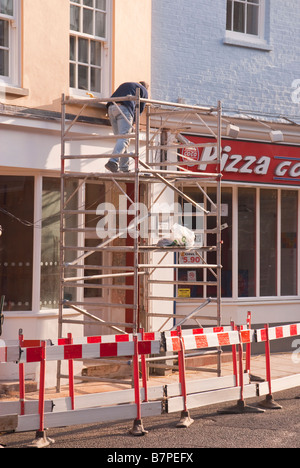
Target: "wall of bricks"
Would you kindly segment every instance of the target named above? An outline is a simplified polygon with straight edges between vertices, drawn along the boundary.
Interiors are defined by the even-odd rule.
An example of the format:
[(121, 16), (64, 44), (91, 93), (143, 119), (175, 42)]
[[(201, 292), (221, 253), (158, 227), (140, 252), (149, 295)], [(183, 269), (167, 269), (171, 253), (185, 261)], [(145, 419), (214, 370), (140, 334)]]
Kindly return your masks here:
[(221, 100), (225, 109), (232, 110), (249, 110), (278, 115), (282, 114), (291, 116), (300, 115), (300, 91), (298, 95), (299, 103), (292, 100), (292, 83), (300, 77), (300, 15), (299, 0), (265, 0), (265, 49), (225, 44), (224, 40), (226, 33), (226, 0), (153, 0), (152, 13), (152, 98), (178, 102), (178, 98), (184, 98), (187, 103), (212, 106)]

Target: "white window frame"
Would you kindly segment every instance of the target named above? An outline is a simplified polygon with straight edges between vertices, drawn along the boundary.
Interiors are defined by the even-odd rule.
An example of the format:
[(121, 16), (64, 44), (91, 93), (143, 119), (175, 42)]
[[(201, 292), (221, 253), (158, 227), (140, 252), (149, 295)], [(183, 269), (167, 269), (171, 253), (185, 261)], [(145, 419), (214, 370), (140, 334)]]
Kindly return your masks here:
[(8, 22), (9, 24), (9, 44), (8, 48), (9, 52), (9, 69), (8, 76), (0, 75), (0, 82), (5, 85), (8, 85), (18, 87), (20, 86), (21, 53), (20, 54), (21, 42), (21, 32), (20, 28), (21, 18), (21, 5), (19, 0), (13, 0), (13, 16), (2, 14), (0, 12), (0, 18)]
[[(91, 34), (87, 34), (83, 32), (70, 29), (70, 39), (72, 35), (76, 40), (76, 56), (74, 60), (70, 60), (70, 64), (73, 63), (76, 67), (76, 75), (75, 79), (76, 83), (76, 87), (70, 87), (70, 95), (81, 96), (86, 96), (87, 92), (91, 93), (96, 97), (103, 97), (109, 95), (110, 91), (111, 71), (111, 44), (112, 4), (112, 0), (106, 0), (106, 33), (105, 37), (96, 36)], [(99, 66), (101, 75), (101, 92), (96, 92), (90, 89), (86, 90), (78, 89), (78, 70), (77, 68), (80, 63), (78, 60), (78, 55), (77, 51), (78, 45), (78, 41), (80, 38), (95, 41), (101, 43), (101, 65)], [(82, 0), (78, 3), (70, 0), (70, 6), (72, 5), (80, 7), (82, 12), (84, 6)], [(81, 24), (80, 29), (82, 30), (83, 15), (81, 13)], [(90, 76), (91, 65), (89, 62), (88, 67)]]
[[(223, 40), (224, 44), (230, 45), (241, 46), (260, 49), (268, 51), (272, 50), (266, 38), (266, 0), (259, 0), (258, 33), (257, 35), (252, 34), (248, 34), (245, 32), (239, 32), (232, 30), (228, 30), (226, 29), (224, 41)], [(245, 6), (245, 10), (248, 4), (248, 0), (245, 0), (245, 3), (241, 1)], [(233, 26), (233, 21), (234, 9), (232, 9), (232, 28)], [(228, 12), (226, 7), (226, 22)], [(234, 2), (238, 2), (240, 0), (231, 0)], [(245, 19), (246, 22), (246, 16)]]

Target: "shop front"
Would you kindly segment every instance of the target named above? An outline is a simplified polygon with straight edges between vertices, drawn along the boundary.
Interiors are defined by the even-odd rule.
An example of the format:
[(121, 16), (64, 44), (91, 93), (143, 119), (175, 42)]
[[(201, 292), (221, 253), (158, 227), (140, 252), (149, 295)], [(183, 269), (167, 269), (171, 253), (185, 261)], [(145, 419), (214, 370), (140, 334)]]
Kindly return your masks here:
[[(252, 312), (253, 324), (296, 322), (300, 320), (300, 282), (299, 278), (300, 260), (299, 246), (300, 238), (299, 218), (300, 208), (300, 148), (295, 145), (249, 141), (225, 138), (222, 142), (222, 159), (221, 163), (222, 181), (222, 204), (221, 208), (222, 228), (222, 323), (229, 323), (231, 318), (237, 323), (244, 323), (248, 311)], [(191, 264), (190, 270), (177, 268), (178, 281), (190, 281), (190, 285), (178, 285), (176, 297), (187, 297), (187, 302), (176, 303), (176, 314), (192, 311), (188, 298), (207, 298), (216, 296), (216, 287), (210, 286), (211, 274), (209, 270), (193, 269), (193, 265), (200, 263), (204, 260), (208, 263), (215, 263), (215, 252), (207, 253), (205, 259), (194, 253), (179, 254), (178, 264)], [(211, 172), (217, 156), (217, 147), (188, 149), (188, 157), (196, 161), (193, 170)], [(211, 212), (216, 199), (216, 189), (208, 185), (204, 187), (205, 195), (194, 187), (185, 187), (186, 192)], [(194, 143), (209, 143), (211, 138), (188, 135), (187, 138)], [(202, 231), (214, 228), (211, 224), (215, 219), (208, 216)], [(210, 244), (209, 233), (203, 243)], [(196, 282), (203, 282), (203, 286), (192, 286)]]

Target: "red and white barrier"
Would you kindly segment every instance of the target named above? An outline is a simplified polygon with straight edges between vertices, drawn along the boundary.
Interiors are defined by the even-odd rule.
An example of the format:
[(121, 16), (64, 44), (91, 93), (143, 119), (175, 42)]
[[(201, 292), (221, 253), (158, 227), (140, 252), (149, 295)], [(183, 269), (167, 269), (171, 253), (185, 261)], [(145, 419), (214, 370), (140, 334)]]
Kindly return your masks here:
[(290, 324), (292, 325), (287, 325), (268, 328), (268, 331), (266, 328), (262, 329), (256, 331), (256, 341), (259, 342), (264, 342), (268, 340), (275, 340), (283, 338), (294, 337), (299, 336), (300, 334), (300, 324)]
[[(115, 421), (133, 418), (135, 423), (131, 432), (135, 435), (142, 435), (146, 433), (143, 427), (142, 418), (182, 410), (182, 418), (178, 426), (188, 427), (193, 421), (188, 413), (190, 409), (216, 403), (226, 402), (238, 399), (238, 405), (230, 409), (230, 412), (258, 412), (246, 405), (244, 399), (261, 395), (267, 395), (267, 400), (275, 407), (272, 397), (272, 388), (276, 391), (300, 385), (300, 374), (272, 381), (271, 375), (270, 340), (300, 336), (300, 324), (295, 324), (271, 328), (267, 326), (261, 330), (252, 331), (249, 319), (246, 327), (235, 327), (233, 322), (230, 327), (186, 330), (177, 329), (171, 332), (145, 334), (142, 329), (138, 335), (120, 335), (80, 338), (78, 344), (69, 333), (68, 338), (60, 340), (26, 341), (20, 333), (18, 344), (6, 343), (0, 349), (0, 363), (15, 362), (20, 366), (20, 383), (24, 378), (24, 364), (32, 362), (40, 362), (40, 380), (38, 414), (29, 414), (28, 402), (25, 402), (25, 388), (20, 386), (20, 401), (15, 411), (19, 414), (10, 415), (11, 409), (6, 410), (0, 403), (0, 428), (7, 422), (7, 428), (19, 432), (37, 430), (40, 435), (45, 433), (45, 427), (52, 428), (67, 425), (90, 423), (102, 421)], [(106, 394), (90, 395), (75, 398), (73, 375), (73, 359), (117, 357), (133, 356), (134, 382), (134, 389)], [(239, 363), (234, 363), (234, 376), (187, 382), (185, 366), (186, 350), (194, 350), (225, 347), (232, 347), (233, 356), (239, 357)], [(145, 355), (158, 355), (167, 351), (178, 352), (179, 383), (147, 389)], [(46, 361), (69, 361), (70, 387), (69, 399), (60, 399), (50, 402), (45, 401), (45, 381)], [(258, 384), (250, 383), (249, 379), (251, 346), (252, 342), (265, 342), (266, 356), (266, 370), (267, 382)], [(246, 374), (243, 368), (243, 345), (246, 345)], [(140, 385), (140, 360), (142, 364), (142, 389)], [(43, 436), (44, 446), (52, 442)], [(30, 406), (30, 412), (36, 410), (36, 404)]]
[[(230, 346), (239, 344), (240, 342), (244, 343), (248, 343), (254, 341), (254, 337), (255, 335), (253, 330), (245, 330), (240, 332), (236, 331), (233, 331), (217, 333), (211, 333), (196, 335), (198, 334), (185, 335), (181, 337), (185, 350), (200, 349), (205, 349), (226, 346)], [(177, 336), (166, 336), (166, 350), (175, 352), (176, 351), (180, 351), (181, 347), (180, 342), (180, 338)]]

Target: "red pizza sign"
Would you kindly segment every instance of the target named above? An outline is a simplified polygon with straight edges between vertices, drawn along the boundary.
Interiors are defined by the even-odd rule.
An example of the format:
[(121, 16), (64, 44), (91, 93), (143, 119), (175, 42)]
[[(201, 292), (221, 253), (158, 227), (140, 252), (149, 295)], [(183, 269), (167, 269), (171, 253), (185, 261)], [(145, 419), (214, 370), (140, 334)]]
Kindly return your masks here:
[[(247, 182), (258, 184), (269, 184), (300, 185), (300, 148), (296, 146), (280, 145), (264, 143), (224, 139), (222, 140), (221, 169), (224, 180), (230, 181)], [(217, 145), (215, 146), (183, 149), (181, 159), (183, 161), (189, 161), (193, 160), (196, 162), (195, 166), (187, 167), (190, 170), (203, 172), (214, 172), (217, 158)], [(212, 143), (213, 139), (194, 136), (186, 136), (192, 143)]]

